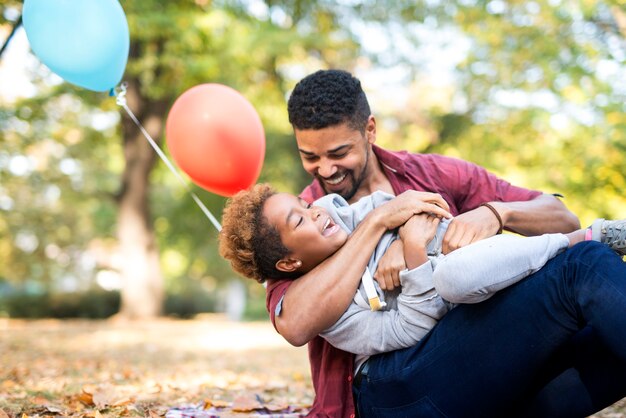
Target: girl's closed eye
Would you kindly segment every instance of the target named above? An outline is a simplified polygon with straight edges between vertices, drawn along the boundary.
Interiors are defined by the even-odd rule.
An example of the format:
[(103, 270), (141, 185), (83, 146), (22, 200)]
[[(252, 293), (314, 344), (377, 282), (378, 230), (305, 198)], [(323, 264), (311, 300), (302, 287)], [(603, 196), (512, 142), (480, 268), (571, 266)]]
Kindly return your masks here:
[[(312, 204), (305, 201), (302, 201), (305, 209), (311, 209), (313, 205)], [(304, 217), (300, 217), (297, 224), (296, 224), (295, 228), (299, 227), (304, 221)]]

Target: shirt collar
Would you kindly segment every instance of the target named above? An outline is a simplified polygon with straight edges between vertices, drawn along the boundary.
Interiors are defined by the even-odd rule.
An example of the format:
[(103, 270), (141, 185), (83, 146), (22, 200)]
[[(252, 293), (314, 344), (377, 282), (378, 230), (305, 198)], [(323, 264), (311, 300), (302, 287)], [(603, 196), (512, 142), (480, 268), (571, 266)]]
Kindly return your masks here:
[(388, 151), (375, 145), (372, 145), (373, 151), (376, 156), (384, 169), (392, 172), (397, 175), (404, 176), (406, 169), (406, 163), (405, 163), (407, 152), (394, 152)]

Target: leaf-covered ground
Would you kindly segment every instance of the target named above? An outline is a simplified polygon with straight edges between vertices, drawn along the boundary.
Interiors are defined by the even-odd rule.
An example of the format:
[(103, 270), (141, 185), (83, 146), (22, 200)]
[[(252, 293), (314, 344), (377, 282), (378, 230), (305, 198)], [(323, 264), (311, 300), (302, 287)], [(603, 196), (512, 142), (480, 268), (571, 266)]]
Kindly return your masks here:
[(169, 408), (190, 405), (207, 408), (208, 415), (231, 416), (249, 416), (276, 411), (289, 412), (296, 416), (313, 401), (306, 349), (289, 346), (267, 323), (234, 323), (216, 315), (191, 321), (167, 320), (133, 323), (116, 323), (108, 321), (64, 321), (46, 320), (34, 321), (0, 320), (0, 417), (73, 416), (77, 417), (164, 416)]
[[(194, 407), (210, 416), (231, 417), (269, 416), (276, 414), (295, 417), (304, 413), (313, 399), (306, 348), (293, 348), (281, 339), (268, 322), (248, 323), (232, 323), (220, 316), (207, 316), (193, 321), (169, 320), (132, 323), (117, 323), (110, 321), (62, 321), (50, 320), (28, 321), (0, 319), (0, 418), (56, 417), (61, 416), (86, 417), (163, 417), (170, 408)], [(598, 418), (626, 418), (626, 406), (623, 401), (594, 416)]]

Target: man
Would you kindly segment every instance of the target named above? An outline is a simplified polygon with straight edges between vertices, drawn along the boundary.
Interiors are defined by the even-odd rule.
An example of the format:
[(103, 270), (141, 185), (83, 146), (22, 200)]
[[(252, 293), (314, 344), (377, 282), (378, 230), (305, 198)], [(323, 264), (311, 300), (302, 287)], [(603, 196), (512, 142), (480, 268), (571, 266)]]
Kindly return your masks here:
[[(289, 117), (294, 129), (303, 166), (315, 179), (300, 196), (309, 202), (331, 192), (338, 193), (351, 203), (377, 190), (398, 194), (409, 189), (438, 193), (450, 204), (450, 211), (455, 217), (444, 238), (443, 248), (446, 253), (475, 241), (500, 233), (503, 228), (526, 235), (554, 232), (569, 232), (579, 227), (578, 219), (554, 196), (513, 186), (471, 163), (440, 156), (387, 151), (375, 146), (376, 124), (359, 81), (346, 72), (330, 70), (317, 72), (303, 79), (295, 88), (288, 102)], [(366, 369), (354, 375), (352, 355), (336, 349), (317, 336), (340, 317), (352, 299), (367, 261), (362, 250), (372, 238), (371, 230), (359, 227), (339, 251), (313, 270), (295, 281), (269, 280), (267, 302), (271, 318), (278, 332), (293, 345), (308, 344), (316, 397), (311, 416), (354, 416), (351, 381), (360, 380), (354, 389), (362, 389)], [(517, 299), (524, 305), (528, 296), (516, 289), (504, 302), (490, 302), (467, 313), (465, 309), (457, 309), (446, 317), (417, 347), (379, 356), (365, 365), (376, 364), (377, 370), (370, 371), (370, 376), (387, 365), (392, 368), (406, 361), (407, 350), (415, 352), (416, 364), (422, 364), (424, 357), (435, 356), (445, 381), (456, 378), (450, 374), (464, 357), (476, 355), (455, 348), (454, 338), (465, 335), (465, 328), (476, 327), (472, 334), (474, 341), (499, 338), (492, 347), (502, 347), (515, 340), (505, 332), (494, 336), (492, 330), (514, 326), (504, 322), (508, 315), (502, 314), (490, 323), (472, 319), (492, 305), (501, 310)], [(508, 405), (524, 396), (542, 400), (536, 393), (543, 387), (575, 387), (583, 390), (584, 385), (574, 378), (561, 378), (562, 371), (570, 368), (569, 362), (540, 378), (532, 374), (520, 380), (510, 396), (497, 396), (498, 402), (487, 397), (494, 404), (482, 410), (485, 416), (502, 410), (501, 402)], [(363, 404), (362, 416), (372, 414), (380, 397), (388, 397), (392, 416), (404, 413), (392, 407), (405, 403), (424, 404), (423, 414), (441, 407), (429, 400), (435, 393), (425, 393), (423, 399), (412, 400), (416, 393), (401, 395), (410, 385), (405, 382), (396, 382), (401, 391), (397, 402), (382, 392), (370, 391), (374, 406)], [(388, 252), (375, 275), (382, 288), (390, 289), (399, 284), (397, 273), (403, 266), (401, 243), (396, 243)], [(443, 402), (451, 405), (448, 414), (471, 404), (471, 400), (481, 401), (478, 396), (459, 389), (457, 403), (444, 397)], [(602, 402), (610, 404), (625, 394), (621, 391)], [(437, 387), (437, 370), (426, 386)], [(479, 351), (488, 350), (492, 341), (476, 346)], [(533, 335), (520, 337), (520, 343), (533, 340)], [(487, 379), (488, 371), (474, 377)], [(443, 354), (451, 349), (453, 354), (449, 359)], [(593, 408), (585, 403), (578, 410)], [(587, 402), (597, 407), (598, 399)], [(486, 361), (497, 359), (485, 354)], [(447, 371), (441, 364), (450, 364)], [(524, 390), (533, 393), (515, 393)], [(537, 406), (543, 411), (549, 407)], [(377, 413), (383, 415), (382, 406)]]

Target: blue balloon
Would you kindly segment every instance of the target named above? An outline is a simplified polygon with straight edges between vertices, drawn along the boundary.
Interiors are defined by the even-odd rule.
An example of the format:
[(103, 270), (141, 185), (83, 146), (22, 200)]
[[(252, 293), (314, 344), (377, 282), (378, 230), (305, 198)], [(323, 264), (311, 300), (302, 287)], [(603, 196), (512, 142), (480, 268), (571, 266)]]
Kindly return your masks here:
[(129, 30), (124, 12), (118, 0), (25, 0), (23, 8), (23, 23), (32, 49), (36, 56), (54, 72), (70, 83), (95, 91), (106, 91), (116, 86), (122, 78), (127, 62), (129, 50)]

